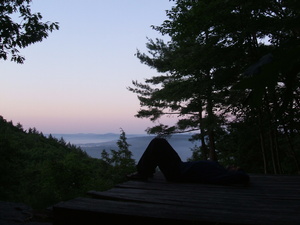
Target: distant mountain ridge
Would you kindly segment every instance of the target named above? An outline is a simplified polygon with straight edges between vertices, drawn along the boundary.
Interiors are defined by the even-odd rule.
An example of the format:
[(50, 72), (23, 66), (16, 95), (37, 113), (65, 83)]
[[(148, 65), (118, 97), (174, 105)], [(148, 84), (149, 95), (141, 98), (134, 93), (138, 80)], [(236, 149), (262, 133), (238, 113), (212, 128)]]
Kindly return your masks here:
[[(118, 148), (116, 143), (120, 135), (112, 133), (108, 133), (106, 134), (53, 134), (51, 135), (59, 139), (63, 137), (65, 141), (78, 146), (83, 150), (87, 152), (87, 154), (94, 158), (101, 158), (101, 153), (104, 149), (108, 151), (112, 149), (117, 150)], [(195, 145), (200, 146), (200, 141), (193, 143), (189, 141), (192, 135), (190, 134), (180, 134), (174, 135), (167, 139), (172, 146), (177, 152), (183, 161), (192, 156), (191, 148), (195, 146)], [(133, 154), (133, 157), (137, 162), (150, 142), (155, 136), (151, 135), (143, 134), (126, 134), (127, 142), (132, 146), (128, 147)]]
[[(120, 134), (112, 133), (97, 134), (95, 133), (77, 133), (73, 134), (50, 134), (58, 139), (59, 139), (62, 137), (67, 142), (71, 142), (69, 143), (77, 145), (79, 144), (96, 143), (100, 143), (114, 140), (118, 140)], [(126, 134), (127, 139), (128, 138), (132, 137), (147, 136), (144, 134)]]

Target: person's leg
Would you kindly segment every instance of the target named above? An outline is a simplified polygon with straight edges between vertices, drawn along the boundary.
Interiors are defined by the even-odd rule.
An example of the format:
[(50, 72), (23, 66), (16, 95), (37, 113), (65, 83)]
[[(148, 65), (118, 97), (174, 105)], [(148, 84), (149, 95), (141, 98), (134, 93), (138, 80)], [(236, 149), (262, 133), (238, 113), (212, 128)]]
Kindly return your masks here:
[(247, 184), (249, 181), (249, 177), (244, 171), (237, 168), (232, 168), (226, 169), (218, 163), (213, 161), (198, 161), (196, 162), (191, 162), (183, 163), (182, 172), (182, 181), (189, 182), (205, 183), (218, 184)]
[(249, 175), (242, 170), (228, 170), (226, 173), (215, 177), (213, 177), (210, 179), (210, 183), (219, 184), (223, 184), (227, 185), (234, 184), (243, 184), (245, 185), (249, 183), (250, 179)]
[(148, 177), (152, 176), (155, 171), (155, 168), (158, 166), (164, 175), (168, 180), (173, 180), (177, 178), (180, 172), (179, 168), (181, 160), (178, 154), (166, 140), (162, 138), (154, 138), (149, 144), (139, 161), (137, 165), (137, 169), (138, 173)]

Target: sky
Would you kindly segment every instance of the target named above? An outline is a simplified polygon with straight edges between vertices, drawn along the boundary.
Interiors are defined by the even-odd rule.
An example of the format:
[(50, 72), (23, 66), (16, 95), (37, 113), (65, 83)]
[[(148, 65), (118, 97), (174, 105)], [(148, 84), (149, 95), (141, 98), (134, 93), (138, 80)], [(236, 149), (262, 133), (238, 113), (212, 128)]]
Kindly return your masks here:
[(150, 25), (161, 25), (166, 18), (166, 10), (170, 10), (174, 2), (166, 0), (38, 0), (32, 0), (32, 12), (41, 12), (44, 21), (59, 22), (60, 29), (49, 34), (47, 39), (21, 50), (21, 54), (26, 58), (24, 64), (0, 60), (0, 114), (8, 121), (22, 124), (25, 130), (35, 127), (39, 131), (45, 134), (66, 133), (119, 133), (121, 127), (126, 133), (135, 134), (145, 133), (146, 128), (155, 124), (146, 119), (139, 119), (134, 116), (140, 107), (136, 94), (128, 91), (127, 87), (132, 86), (132, 80), (142, 81), (158, 74), (155, 70), (141, 63), (135, 55), (137, 49), (146, 52), (147, 38), (164, 38), (156, 31), (152, 29)]

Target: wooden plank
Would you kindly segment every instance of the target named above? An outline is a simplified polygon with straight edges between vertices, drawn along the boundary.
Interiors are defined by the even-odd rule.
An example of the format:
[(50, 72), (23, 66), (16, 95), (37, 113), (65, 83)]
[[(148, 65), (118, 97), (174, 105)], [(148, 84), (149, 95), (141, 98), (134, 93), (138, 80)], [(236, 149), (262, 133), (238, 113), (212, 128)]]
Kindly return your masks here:
[(111, 224), (149, 224), (153, 223), (153, 220), (159, 220), (171, 222), (177, 224), (188, 224), (197, 222), (201, 223), (202, 222), (238, 224), (273, 224), (299, 224), (299, 217), (297, 211), (297, 216), (293, 215), (285, 216), (285, 212), (279, 211), (275, 214), (268, 214), (269, 210), (267, 208), (261, 212), (257, 213), (255, 210), (251, 211), (247, 208), (240, 207), (240, 210), (236, 211), (232, 211), (225, 206), (209, 208), (204, 205), (201, 207), (191, 207), (184, 205), (177, 206), (179, 205), (144, 204), (129, 202), (115, 201), (95, 199), (78, 198), (56, 206), (53, 213), (56, 213), (60, 209), (61, 216), (60, 221), (55, 221), (55, 224), (66, 224), (66, 220), (70, 224), (99, 224), (100, 221), (109, 220)]
[[(229, 192), (233, 197), (257, 196), (279, 199), (300, 199), (300, 177), (293, 177), (293, 183), (289, 182), (289, 183), (282, 184), (283, 182), (276, 183), (272, 183), (272, 185), (268, 185), (260, 180), (257, 180), (254, 176), (251, 186), (247, 187), (240, 187), (208, 185), (191, 184), (171, 183), (158, 184), (149, 182), (127, 182), (121, 185), (118, 185), (114, 188), (104, 193), (113, 195), (114, 193), (118, 194), (118, 192), (122, 193), (127, 194), (127, 192), (140, 193), (146, 190), (150, 190), (153, 191), (157, 190), (169, 192), (176, 194), (178, 190), (180, 193), (184, 193), (185, 189), (189, 192), (195, 193), (201, 195), (209, 194), (214, 195), (220, 195), (221, 198), (224, 194), (228, 195)], [(97, 192), (91, 190), (90, 194), (95, 194), (97, 197)]]
[(292, 210), (296, 207), (294, 203), (298, 200), (299, 202), (299, 195), (295, 196), (296, 198), (280, 196), (267, 196), (262, 193), (260, 194), (254, 192), (249, 189), (226, 189), (226, 191), (220, 188), (218, 189), (208, 189), (202, 188), (203, 192), (193, 190), (193, 192), (180, 190), (172, 191), (172, 192), (161, 190), (138, 190), (115, 188), (106, 192), (96, 192), (90, 193), (99, 198), (106, 199), (110, 199), (126, 201), (145, 202), (161, 204), (185, 205), (191, 207), (199, 207), (200, 204), (210, 208), (220, 207), (224, 208), (224, 205), (232, 210), (239, 210), (241, 207), (250, 210), (255, 210), (256, 213), (262, 212), (267, 209), (272, 209), (274, 212)]
[(110, 224), (149, 224), (158, 222), (165, 222), (174, 224), (195, 224), (199, 223), (242, 224), (300, 224), (300, 218), (299, 214), (300, 210), (300, 176), (251, 176), (251, 185), (247, 187), (225, 186), (179, 183), (168, 183), (161, 179), (154, 179), (147, 182), (141, 182), (131, 181), (118, 185), (114, 188), (104, 192), (90, 191), (89, 194), (99, 199), (80, 198), (59, 204), (54, 207), (55, 219), (55, 224), (61, 225), (66, 224), (67, 220), (71, 224), (87, 224), (86, 221), (92, 219), (97, 221), (106, 219), (110, 221)]

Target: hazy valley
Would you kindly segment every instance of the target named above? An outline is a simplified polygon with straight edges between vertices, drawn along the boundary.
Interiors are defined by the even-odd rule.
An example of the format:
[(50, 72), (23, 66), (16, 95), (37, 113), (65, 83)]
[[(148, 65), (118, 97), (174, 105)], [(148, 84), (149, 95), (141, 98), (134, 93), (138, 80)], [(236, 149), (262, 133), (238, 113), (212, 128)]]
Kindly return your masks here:
[[(107, 133), (109, 134), (51, 134), (59, 139), (63, 137), (65, 141), (78, 146), (83, 150), (87, 152), (87, 154), (94, 158), (100, 158), (102, 150), (108, 150), (113, 149), (117, 150), (118, 148), (116, 143), (119, 137), (119, 134)], [(174, 135), (167, 139), (169, 142), (178, 153), (182, 160), (184, 161), (192, 155), (191, 148), (195, 146), (196, 143), (199, 147), (199, 142), (195, 142), (193, 143), (188, 140), (192, 136), (188, 134), (184, 134), (180, 135)], [(154, 136), (139, 134), (126, 134), (127, 142), (132, 146), (128, 147), (133, 154), (133, 158), (137, 161), (141, 156), (148, 144), (154, 137)]]

